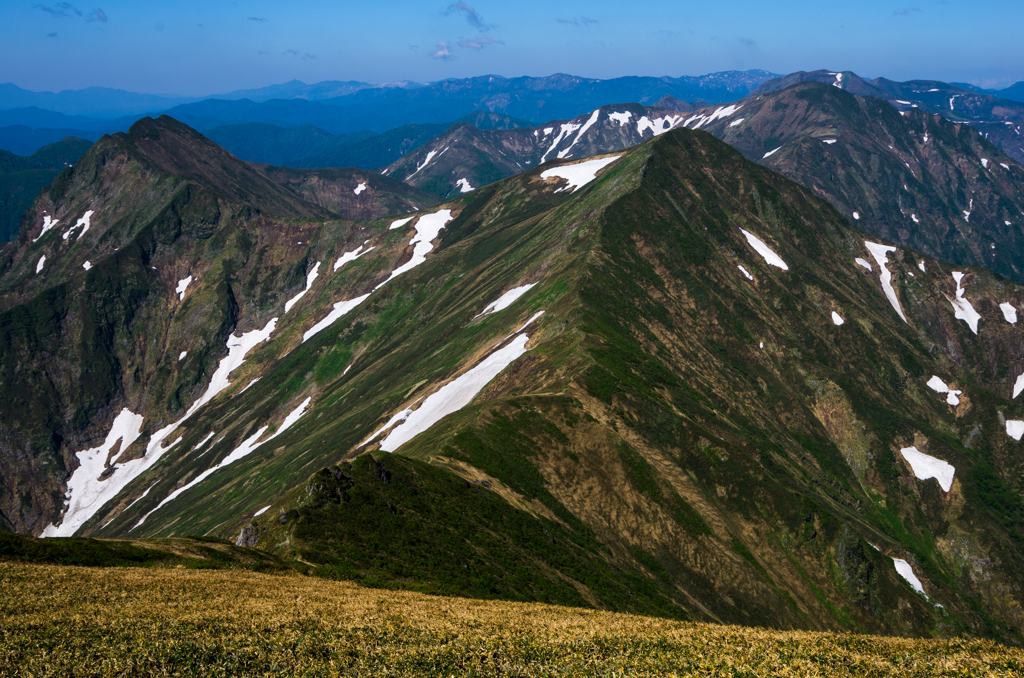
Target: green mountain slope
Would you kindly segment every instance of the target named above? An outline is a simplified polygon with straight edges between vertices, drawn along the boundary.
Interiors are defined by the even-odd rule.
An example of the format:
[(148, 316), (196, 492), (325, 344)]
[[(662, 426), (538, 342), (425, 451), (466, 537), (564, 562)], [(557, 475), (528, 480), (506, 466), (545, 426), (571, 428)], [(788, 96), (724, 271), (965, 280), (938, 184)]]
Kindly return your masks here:
[[(983, 269), (952, 267), (899, 246), (885, 251), (822, 200), (701, 131), (676, 130), (616, 155), (549, 165), (476, 190), (429, 212), (364, 222), (267, 218), (223, 200), (203, 235), (138, 216), (138, 230), (95, 268), (75, 278), (56, 265), (51, 283), (5, 298), (0, 362), (7, 371), (5, 392), (31, 387), (44, 395), (5, 400), (3, 516), (20, 531), (101, 536), (161, 537), (195, 534), (228, 536), (322, 574), (429, 591), (552, 601), (731, 623), (921, 635), (975, 634), (1019, 642), (1022, 611), (1016, 586), (1024, 561), (1018, 429), (1024, 406), (1014, 392), (1022, 369), (1019, 327), (1008, 319), (1024, 308), (1024, 289)], [(115, 264), (135, 303), (113, 308), (93, 285)], [(1, 281), (33, 264), (57, 231), (17, 253)], [(196, 199), (176, 209), (186, 224), (203, 204)], [(105, 383), (86, 408), (75, 390)], [(115, 231), (98, 210), (95, 237)], [(173, 281), (194, 275), (179, 301)], [(47, 316), (43, 299), (69, 309)], [(62, 353), (28, 361), (42, 347)], [(921, 582), (918, 594), (897, 567)], [(937, 379), (958, 393), (934, 391)]]

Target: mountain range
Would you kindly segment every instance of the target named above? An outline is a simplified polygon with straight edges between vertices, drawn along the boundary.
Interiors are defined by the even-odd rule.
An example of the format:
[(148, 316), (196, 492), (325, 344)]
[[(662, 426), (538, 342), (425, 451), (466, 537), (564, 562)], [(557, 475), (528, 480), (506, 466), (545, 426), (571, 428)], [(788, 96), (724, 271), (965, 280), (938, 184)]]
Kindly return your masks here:
[(699, 76), (669, 77), (629, 77), (601, 80), (558, 74), (542, 78), (489, 76), (425, 83), (392, 83), (377, 85), (355, 82), (325, 82), (312, 85), (296, 82), (199, 99), (161, 97), (100, 88), (55, 93), (33, 93), (10, 84), (0, 85), (0, 138), (20, 147), (0, 146), (19, 153), (28, 153), (36, 149), (23, 150), (32, 137), (4, 128), (22, 126), (37, 129), (82, 130), (62, 135), (96, 139), (88, 133), (126, 131), (138, 118), (164, 112), (202, 132), (217, 126), (260, 123), (289, 127), (314, 125), (333, 134), (348, 134), (365, 130), (381, 133), (402, 125), (448, 123), (483, 109), (536, 122), (577, 115), (589, 107), (613, 101), (653, 102), (665, 96), (709, 102), (730, 100), (743, 96), (774, 75), (764, 71), (730, 71)]
[[(581, 126), (544, 145), (542, 164), (410, 213), (364, 220), (339, 219), (330, 193), (314, 203), (316, 181), (350, 182), (371, 177), (321, 177), (244, 163), (174, 119), (146, 120), (100, 141), (38, 196), (14, 241), (0, 249), (0, 513), (9, 529), (50, 536), (157, 537), (204, 534), (230, 537), (314, 575), (430, 592), (552, 602), (736, 624), (924, 635), (972, 634), (1020, 643), (1024, 522), (1018, 449), (1024, 428), (1022, 357), (1017, 315), (1024, 307), (1024, 288), (984, 268), (949, 264), (857, 228), (867, 224), (704, 131), (722, 123), (752, 149), (785, 132), (784, 171), (807, 172), (816, 151), (842, 149), (814, 138), (825, 130), (855, 147), (835, 167), (881, 151), (862, 123), (883, 121), (923, 182), (967, 181), (993, 196), (1017, 184), (965, 168), (992, 145), (969, 129), (922, 113), (880, 113), (883, 102), (807, 82), (737, 106), (696, 111), (644, 142), (594, 156)], [(649, 110), (635, 107), (624, 125), (602, 108), (588, 114), (594, 134), (628, 133)], [(970, 251), (964, 229), (948, 228), (943, 245)], [(798, 108), (815, 100), (781, 129), (771, 110)], [(934, 197), (922, 187), (904, 200)], [(986, 219), (972, 224), (988, 238)]]

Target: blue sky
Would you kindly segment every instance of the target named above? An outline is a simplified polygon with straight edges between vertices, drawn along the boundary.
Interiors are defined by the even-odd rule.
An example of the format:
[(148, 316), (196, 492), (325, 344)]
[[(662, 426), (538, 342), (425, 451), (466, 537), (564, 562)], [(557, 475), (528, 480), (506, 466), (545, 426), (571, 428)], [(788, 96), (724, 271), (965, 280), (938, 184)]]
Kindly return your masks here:
[(696, 75), (723, 70), (760, 68), (779, 73), (822, 68), (852, 70), (865, 77), (928, 78), (1003, 87), (1024, 78), (1024, 3), (1020, 0), (793, 0), (782, 2), (737, 0), (661, 2), (551, 1), (388, 2), (231, 0), (179, 0), (175, 1), (77, 0), (71, 2), (0, 0), (0, 79), (34, 91), (104, 86), (142, 92), (202, 95), (298, 80), (425, 81), (487, 74), (541, 76), (559, 72), (601, 79), (629, 75)]

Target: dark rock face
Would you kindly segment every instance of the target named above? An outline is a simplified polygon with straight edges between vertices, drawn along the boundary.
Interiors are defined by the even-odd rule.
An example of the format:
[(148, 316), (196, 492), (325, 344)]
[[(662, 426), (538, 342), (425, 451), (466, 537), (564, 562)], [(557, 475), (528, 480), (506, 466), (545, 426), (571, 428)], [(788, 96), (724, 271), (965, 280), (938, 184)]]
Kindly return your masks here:
[(259, 542), (260, 534), (259, 528), (255, 525), (251, 524), (243, 528), (235, 541), (235, 545), (241, 547), (253, 547)]

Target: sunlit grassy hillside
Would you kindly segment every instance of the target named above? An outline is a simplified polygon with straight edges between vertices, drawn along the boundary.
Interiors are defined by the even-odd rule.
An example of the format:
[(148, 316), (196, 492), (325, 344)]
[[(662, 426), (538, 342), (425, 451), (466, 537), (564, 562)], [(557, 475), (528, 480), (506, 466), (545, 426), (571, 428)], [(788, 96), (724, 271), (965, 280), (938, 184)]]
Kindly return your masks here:
[(87, 675), (150, 676), (154, 675), (605, 676), (1020, 676), (1024, 670), (1024, 652), (988, 641), (899, 639), (871, 636), (777, 631), (690, 623), (556, 606), (436, 597), (413, 593), (365, 589), (351, 584), (303, 577), (188, 569), (84, 568), (0, 563), (0, 675)]

